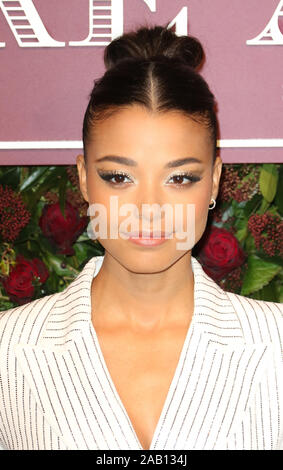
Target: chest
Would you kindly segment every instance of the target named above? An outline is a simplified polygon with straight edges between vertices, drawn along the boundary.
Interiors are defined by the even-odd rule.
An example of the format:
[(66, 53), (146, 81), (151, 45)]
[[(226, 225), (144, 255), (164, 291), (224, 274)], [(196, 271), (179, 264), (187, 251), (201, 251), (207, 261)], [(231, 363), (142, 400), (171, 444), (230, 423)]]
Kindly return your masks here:
[(177, 367), (187, 331), (184, 327), (165, 332), (161, 335), (133, 335), (122, 332), (111, 333), (97, 330), (97, 335), (102, 353), (107, 367), (117, 392), (127, 413), (139, 441), (145, 451), (149, 449), (172, 381)]

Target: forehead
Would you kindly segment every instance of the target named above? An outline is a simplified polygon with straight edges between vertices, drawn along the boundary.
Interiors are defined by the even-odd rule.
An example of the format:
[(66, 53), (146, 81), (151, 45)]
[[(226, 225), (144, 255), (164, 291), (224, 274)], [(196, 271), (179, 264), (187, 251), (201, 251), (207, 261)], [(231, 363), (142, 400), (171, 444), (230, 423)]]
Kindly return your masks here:
[(209, 130), (201, 123), (196, 121), (178, 110), (172, 110), (160, 113), (151, 112), (139, 105), (133, 105), (115, 111), (113, 115), (104, 120), (97, 122), (92, 130), (92, 138), (90, 144), (91, 149), (99, 153), (104, 152), (121, 152), (135, 154), (148, 150), (158, 148), (161, 153), (177, 153), (181, 154), (187, 151), (207, 154), (208, 148), (211, 149), (211, 140)]

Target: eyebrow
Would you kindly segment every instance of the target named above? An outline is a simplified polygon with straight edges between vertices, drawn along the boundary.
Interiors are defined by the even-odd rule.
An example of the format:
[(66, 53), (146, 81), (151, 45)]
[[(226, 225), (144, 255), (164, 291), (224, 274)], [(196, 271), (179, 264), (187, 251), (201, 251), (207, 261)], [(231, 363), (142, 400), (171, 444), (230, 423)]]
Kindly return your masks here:
[[(134, 167), (138, 166), (138, 163), (134, 160), (126, 157), (110, 155), (108, 155), (98, 159), (96, 162), (109, 161), (110, 161)], [(202, 161), (194, 157), (185, 157), (187, 158), (183, 158), (175, 160), (170, 161), (163, 167), (166, 168), (173, 168), (181, 166), (185, 164), (192, 163), (203, 163)]]

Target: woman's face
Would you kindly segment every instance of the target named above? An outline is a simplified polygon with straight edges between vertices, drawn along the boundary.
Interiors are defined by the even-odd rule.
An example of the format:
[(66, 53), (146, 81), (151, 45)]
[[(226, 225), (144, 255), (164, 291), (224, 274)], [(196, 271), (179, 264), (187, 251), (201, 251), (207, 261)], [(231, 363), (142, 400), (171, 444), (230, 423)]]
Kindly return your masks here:
[[(81, 191), (85, 200), (91, 205), (100, 203), (105, 209), (107, 232), (107, 239), (97, 237), (107, 252), (130, 271), (138, 273), (151, 273), (163, 271), (191, 250), (201, 238), (206, 226), (209, 207), (212, 197), (216, 200), (222, 165), (221, 157), (217, 157), (213, 168), (212, 161), (213, 148), (208, 129), (180, 112), (171, 111), (160, 114), (150, 113), (138, 104), (119, 111), (96, 126), (92, 131), (92, 138), (87, 147), (87, 163), (85, 164), (83, 154), (76, 157)], [(161, 209), (163, 205), (166, 209), (173, 232), (172, 238), (156, 246), (142, 246), (120, 237), (119, 229), (125, 233), (135, 230), (167, 230), (165, 213)], [(174, 223), (176, 215), (176, 204), (181, 205), (181, 212), (183, 219), (182, 231), (189, 233), (192, 229), (192, 222), (195, 230), (194, 242), (186, 249), (177, 248), (178, 243), (184, 243), (188, 238), (178, 239), (176, 233), (178, 229)], [(157, 204), (155, 212), (142, 212), (143, 204)], [(139, 224), (122, 228), (121, 223), (130, 217)], [(117, 238), (110, 237), (110, 225), (117, 228)], [(123, 157), (124, 161), (107, 159), (100, 161), (105, 156)], [(134, 208), (132, 212), (120, 213), (122, 205), (128, 205), (127, 209)], [(200, 162), (174, 162), (192, 157)], [(194, 218), (187, 208), (188, 203), (194, 207)], [(98, 217), (98, 213), (92, 212), (90, 218)], [(92, 225), (97, 232), (101, 227)], [(191, 181), (192, 176), (196, 181)], [(180, 211), (178, 217), (180, 223)]]

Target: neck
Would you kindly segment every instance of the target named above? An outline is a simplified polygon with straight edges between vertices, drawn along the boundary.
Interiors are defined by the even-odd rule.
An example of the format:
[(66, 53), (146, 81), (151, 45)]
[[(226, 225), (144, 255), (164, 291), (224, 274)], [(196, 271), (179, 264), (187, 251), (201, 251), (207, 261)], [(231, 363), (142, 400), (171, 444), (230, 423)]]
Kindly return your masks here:
[(194, 277), (191, 265), (191, 254), (186, 254), (167, 269), (157, 273), (135, 273), (127, 269), (106, 252), (100, 272), (93, 278), (91, 290), (92, 308), (92, 319), (96, 328), (128, 328), (134, 331), (144, 330), (149, 331), (155, 331), (174, 326), (188, 324), (193, 314), (194, 302)]

